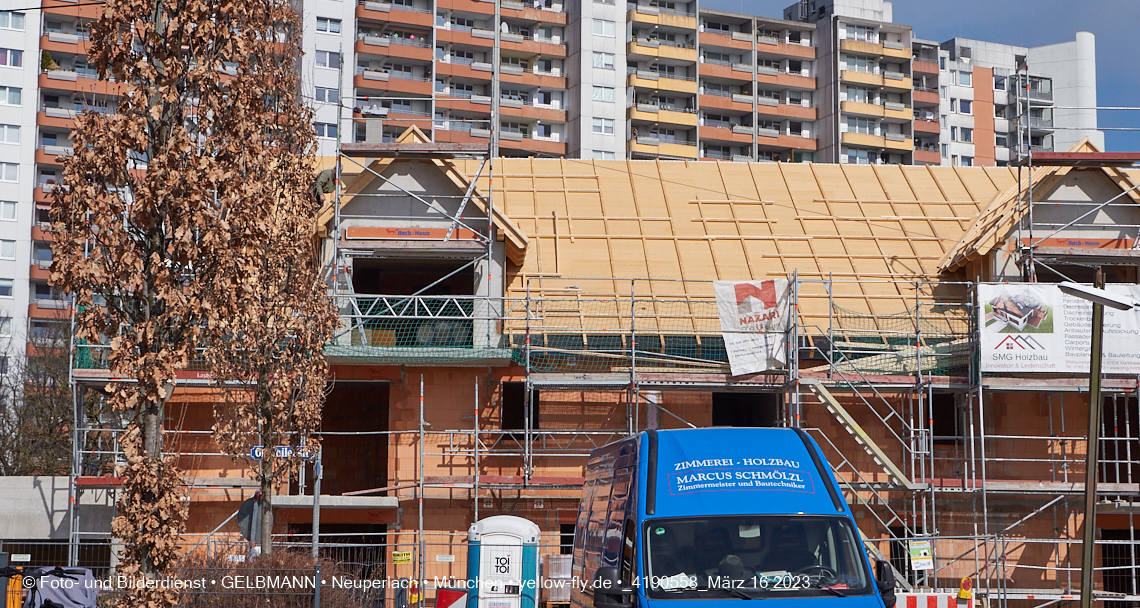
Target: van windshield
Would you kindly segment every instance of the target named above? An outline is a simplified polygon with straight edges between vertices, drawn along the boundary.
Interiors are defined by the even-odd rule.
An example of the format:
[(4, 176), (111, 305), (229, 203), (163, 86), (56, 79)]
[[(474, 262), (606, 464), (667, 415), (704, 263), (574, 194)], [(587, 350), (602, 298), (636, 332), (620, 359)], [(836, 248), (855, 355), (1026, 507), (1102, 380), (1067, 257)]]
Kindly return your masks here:
[(781, 596), (840, 596), (869, 594), (873, 591), (858, 537), (847, 519), (836, 517), (793, 516), (718, 516), (714, 517), (649, 520), (644, 528), (646, 589), (650, 597), (665, 599), (724, 599)]

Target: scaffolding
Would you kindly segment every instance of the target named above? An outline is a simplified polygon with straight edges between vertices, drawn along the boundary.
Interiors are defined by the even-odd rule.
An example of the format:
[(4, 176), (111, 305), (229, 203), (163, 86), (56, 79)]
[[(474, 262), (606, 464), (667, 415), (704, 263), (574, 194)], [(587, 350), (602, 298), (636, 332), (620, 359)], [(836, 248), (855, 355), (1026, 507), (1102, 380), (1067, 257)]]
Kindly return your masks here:
[[(790, 355), (785, 369), (743, 377), (731, 377), (710, 281), (606, 277), (525, 276), (512, 290), (491, 288), (497, 240), (493, 169), (488, 149), (457, 144), (342, 144), (324, 270), (343, 325), (326, 352), (334, 362), (428, 367), (515, 366), (524, 377), (524, 411), (530, 413), (533, 391), (568, 390), (609, 394), (624, 416), (615, 428), (536, 428), (527, 414), (520, 429), (482, 426), (479, 378), (470, 428), (436, 429), (430, 421), (421, 378), (417, 427), (413, 430), (361, 432), (417, 442), (419, 472), (411, 482), (352, 492), (358, 496), (413, 490), (419, 517), (412, 545), (421, 586), (426, 589), (428, 536), (423, 517), (424, 500), (435, 492), (468, 496), (477, 519), (483, 493), (492, 490), (549, 490), (554, 497), (581, 487), (579, 479), (544, 477), (536, 460), (552, 456), (584, 462), (592, 449), (644, 430), (653, 420), (675, 426), (697, 426), (660, 400), (661, 393), (731, 391), (765, 392), (779, 397), (779, 425), (804, 428), (820, 444), (860, 522), (867, 548), (877, 558), (891, 561), (904, 588), (945, 588), (962, 577), (975, 577), (980, 596), (1002, 605), (1035, 597), (1058, 602), (1073, 594), (1070, 539), (1025, 536), (1026, 522), (1052, 516), (1055, 529), (1066, 529), (1075, 518), (1070, 498), (1082, 493), (1082, 436), (1070, 433), (1065, 416), (1065, 396), (1081, 391), (1081, 383), (1059, 378), (988, 378), (978, 371), (977, 282), (889, 280), (905, 308), (891, 312), (859, 312), (845, 305), (852, 290), (861, 292), (863, 280), (789, 276), (795, 317), (784, 339)], [(455, 273), (472, 267), (486, 288), (482, 294), (438, 296), (423, 293), (448, 275), (411, 294), (357, 294), (351, 276), (354, 258), (364, 254), (345, 236), (354, 221), (379, 217), (342, 215), (341, 160), (396, 190), (400, 197), (450, 220), (442, 248), (463, 236), (452, 254), (467, 261)], [(1140, 449), (1134, 393), (1140, 389), (1140, 378), (1112, 377), (1104, 383), (1114, 411), (1103, 424), (1122, 422), (1123, 433), (1103, 433), (1101, 441), (1103, 483), (1098, 488), (1102, 503), (1128, 516), (1130, 538), (1102, 540), (1100, 547), (1135, 547), (1133, 519), (1140, 495), (1133, 451)], [(416, 193), (390, 179), (364, 159), (398, 156), (430, 162), (473, 157), (480, 167), (462, 195)], [(1048, 433), (1038, 434), (994, 433), (992, 394), (1012, 391), (1048, 392)], [(76, 345), (73, 365), (77, 384), (108, 381), (104, 345)], [(933, 539), (935, 570), (914, 576), (894, 551), (912, 539)], [(1102, 575), (1129, 577), (1130, 594), (1098, 594), (1099, 600), (1140, 601), (1135, 561), (1125, 566), (1101, 565)], [(471, 475), (433, 475), (423, 467), (426, 457), (461, 459)], [(1042, 570), (1041, 580), (1056, 583), (1043, 589), (1010, 588), (1012, 569)], [(519, 462), (520, 476), (483, 476), (481, 464), (493, 456)], [(954, 433), (937, 433), (934, 409), (943, 407), (949, 394)], [(1008, 523), (991, 510), (1012, 500), (1022, 503), (1026, 512)], [(950, 515), (972, 519), (970, 534), (944, 533)], [(72, 488), (87, 475), (83, 456), (76, 454)], [(1020, 556), (1049, 549), (1055, 557), (1021, 564)], [(192, 364), (179, 384), (207, 383)], [(1014, 464), (1035, 472), (1030, 477), (1005, 473)], [(486, 194), (474, 188), (485, 169), (489, 180)], [(378, 200), (391, 195), (354, 192), (350, 196)], [(78, 501), (72, 500), (72, 519), (79, 521)], [(440, 208), (440, 201), (454, 205), (455, 212)], [(87, 432), (77, 415), (76, 433)]]

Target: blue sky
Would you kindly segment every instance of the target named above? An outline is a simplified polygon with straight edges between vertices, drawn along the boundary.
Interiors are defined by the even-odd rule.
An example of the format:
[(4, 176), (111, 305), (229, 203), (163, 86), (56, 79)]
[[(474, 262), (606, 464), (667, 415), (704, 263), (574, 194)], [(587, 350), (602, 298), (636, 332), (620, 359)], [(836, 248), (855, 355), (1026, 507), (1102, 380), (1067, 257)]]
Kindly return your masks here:
[[(894, 0), (894, 22), (913, 26), (917, 37), (942, 42), (956, 36), (1029, 47), (1073, 40), (1076, 31), (1091, 31), (1096, 37), (1098, 106), (1140, 106), (1140, 49), (1137, 45), (1137, 29), (1140, 25), (1140, 0)], [(702, 7), (778, 18), (794, 0), (701, 0)], [(1113, 151), (1140, 151), (1140, 132), (1105, 131), (1106, 149)], [(1140, 111), (1101, 111), (1098, 120), (1099, 127), (1123, 127), (1140, 128)]]

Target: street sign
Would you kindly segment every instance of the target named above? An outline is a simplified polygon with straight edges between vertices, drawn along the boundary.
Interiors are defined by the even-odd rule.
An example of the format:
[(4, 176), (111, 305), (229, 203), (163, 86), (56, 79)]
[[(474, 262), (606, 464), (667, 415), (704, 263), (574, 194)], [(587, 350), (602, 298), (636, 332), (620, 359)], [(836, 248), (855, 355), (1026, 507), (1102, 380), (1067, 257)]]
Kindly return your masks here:
[(254, 460), (260, 460), (263, 458), (264, 450), (264, 446), (255, 446), (250, 449), (250, 458)]

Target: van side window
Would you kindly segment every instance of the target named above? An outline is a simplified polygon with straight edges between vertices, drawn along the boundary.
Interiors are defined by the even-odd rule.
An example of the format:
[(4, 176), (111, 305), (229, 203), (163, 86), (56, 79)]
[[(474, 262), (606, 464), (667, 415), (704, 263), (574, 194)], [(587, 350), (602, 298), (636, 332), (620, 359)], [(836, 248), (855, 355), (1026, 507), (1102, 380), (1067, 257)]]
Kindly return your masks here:
[(624, 584), (634, 580), (636, 558), (635, 547), (636, 523), (631, 519), (626, 521), (621, 561), (620, 576)]

